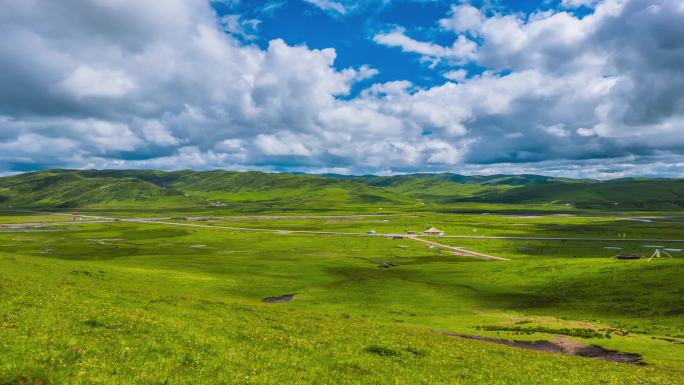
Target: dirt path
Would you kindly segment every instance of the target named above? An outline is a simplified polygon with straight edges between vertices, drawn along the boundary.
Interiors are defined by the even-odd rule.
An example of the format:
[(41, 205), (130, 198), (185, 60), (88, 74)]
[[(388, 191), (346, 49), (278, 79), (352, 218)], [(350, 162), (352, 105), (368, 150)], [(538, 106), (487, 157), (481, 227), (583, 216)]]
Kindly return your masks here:
[(435, 242), (428, 240), (419, 238), (415, 236), (405, 238), (420, 242), (437, 247), (443, 248), (451, 251), (457, 255), (478, 257), (484, 259), (496, 260), (503, 261), (509, 261), (510, 259), (499, 257), (489, 255), (468, 250), (463, 248), (446, 245)]
[[(95, 223), (118, 222), (138, 222), (162, 224), (166, 225), (199, 227), (210, 228), (218, 228), (242, 231), (260, 231), (284, 234), (292, 233), (331, 235), (358, 236), (371, 236), (413, 238), (402, 234), (370, 234), (354, 232), (340, 232), (305, 230), (298, 230), (276, 229), (210, 225), (192, 224), (173, 222), (165, 222), (168, 218), (115, 218), (99, 216), (91, 216), (81, 215), (84, 221), (54, 222), (44, 222), (0, 223), (0, 227), (10, 228), (13, 227), (38, 227)], [(507, 236), (462, 236), (458, 235), (444, 236), (421, 235), (421, 237), (436, 239), (474, 239), (525, 240), (556, 241), (588, 241), (611, 242), (660, 242), (683, 243), (684, 239), (633, 238), (590, 238), (568, 237), (529, 237)], [(35, 212), (38, 213), (72, 217), (68, 214), (43, 212)], [(434, 242), (435, 246), (448, 248), (448, 246)], [(257, 218), (253, 216), (249, 218)]]
[(244, 231), (254, 231), (267, 232), (281, 234), (292, 234), (328, 235), (347, 236), (378, 237), (399, 237), (403, 239), (409, 239), (449, 250), (459, 255), (477, 257), (485, 259), (498, 260), (511, 260), (506, 258), (498, 257), (471, 251), (462, 248), (446, 245), (412, 236), (406, 236), (402, 234), (371, 234), (351, 232), (318, 231), (302, 230), (294, 230), (272, 229), (219, 226), (169, 222), (145, 220), (140, 222), (168, 225), (221, 229)]
[[(532, 237), (510, 236), (478, 236), (462, 235), (440, 236), (421, 235), (421, 237), (437, 239), (441, 238), (450, 239), (490, 239), (513, 240), (567, 241), (588, 241), (611, 242), (684, 242), (684, 239), (635, 238), (593, 238), (571, 237)], [(115, 218), (99, 216), (85, 215), (80, 216), (85, 219), (92, 219), (106, 221), (118, 221), (141, 222), (154, 223), (172, 225), (182, 225), (202, 227), (222, 228), (226, 229), (250, 231), (260, 231), (278, 233), (295, 233), (331, 235), (362, 236), (372, 236), (364, 233), (340, 232), (310, 231), (304, 230), (281, 230), (257, 228), (251, 228), (224, 226), (212, 226), (188, 224), (184, 224), (172, 222), (163, 222), (159, 220), (167, 218)], [(19, 212), (30, 212), (43, 214), (58, 215), (71, 217), (72, 214), (26, 210), (9, 210)], [(357, 216), (383, 216), (402, 215), (402, 214), (360, 214)], [(406, 234), (376, 234), (376, 236), (398, 236), (407, 238)], [(68, 224), (77, 224), (79, 221), (75, 221)], [(254, 218), (259, 216), (244, 216)], [(353, 215), (349, 215), (345, 217), (353, 217)], [(270, 218), (275, 219), (277, 215)], [(264, 216), (265, 219), (270, 216)], [(328, 217), (326, 216), (317, 216), (320, 217)]]
[[(446, 245), (412, 236), (407, 236), (403, 234), (372, 234), (353, 232), (318, 231), (306, 230), (292, 230), (274, 229), (254, 228), (227, 226), (208, 225), (188, 223), (183, 223), (162, 221), (145, 218), (114, 218), (99, 216), (80, 215), (81, 217), (90, 221), (57, 222), (61, 224), (71, 224), (113, 222), (115, 221), (156, 224), (174, 226), (191, 227), (213, 229), (221, 229), (237, 231), (263, 232), (277, 234), (300, 234), (321, 235), (344, 236), (371, 237), (383, 237), (408, 239), (449, 250), (457, 255), (476, 257), (486, 259), (503, 261), (508, 259), (480, 253), (457, 247)], [(43, 212), (36, 212), (38, 213), (68, 216), (72, 214)]]

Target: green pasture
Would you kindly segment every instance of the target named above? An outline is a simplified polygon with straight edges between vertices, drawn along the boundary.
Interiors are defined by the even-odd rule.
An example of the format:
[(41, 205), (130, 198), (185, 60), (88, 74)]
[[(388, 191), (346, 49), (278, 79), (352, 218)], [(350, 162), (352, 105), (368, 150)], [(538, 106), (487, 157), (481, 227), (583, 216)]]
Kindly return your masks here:
[(502, 215), (498, 213), (478, 214), (465, 213), (451, 214), (420, 212), (418, 213), (378, 214), (366, 216), (328, 216), (320, 218), (313, 217), (308, 214), (299, 215), (290, 214), (273, 217), (263, 216), (200, 215), (178, 213), (167, 218), (176, 222), (220, 226), (269, 229), (366, 233), (371, 230), (386, 234), (403, 234), (409, 231), (420, 232), (435, 225), (447, 235), (532, 237), (605, 238), (665, 239), (684, 240), (684, 217), (676, 215), (672, 216), (652, 215), (637, 216), (593, 213), (593, 215), (534, 215)]
[[(440, 238), (435, 241), (512, 259), (500, 262), (458, 256), (408, 239), (264, 233), (127, 222), (86, 223), (19, 229), (0, 229), (0, 384), (295, 384), (389, 384), (549, 384), (676, 384), (684, 382), (684, 347), (676, 342), (684, 339), (683, 259), (651, 261), (620, 261), (610, 258), (610, 242), (532, 241)], [(161, 212), (170, 222), (266, 228), (364, 232), (371, 228), (383, 233), (435, 225), (450, 233), (481, 231), (491, 235), (609, 234), (617, 229), (645, 238), (660, 234), (683, 238), (680, 228), (661, 219), (650, 222), (627, 221), (617, 216), (514, 218), (508, 215), (451, 215), (424, 213), (385, 217), (321, 218), (238, 218), (212, 214), (212, 219), (181, 219), (182, 214), (198, 217), (204, 213)], [(644, 356), (645, 367), (527, 350), (448, 335), (453, 333), (532, 341), (562, 338)], [(295, 293), (292, 302), (264, 303), (263, 298)], [(624, 250), (641, 251), (641, 242), (624, 242)], [(0, 223), (16, 222), (19, 215), (0, 215)]]

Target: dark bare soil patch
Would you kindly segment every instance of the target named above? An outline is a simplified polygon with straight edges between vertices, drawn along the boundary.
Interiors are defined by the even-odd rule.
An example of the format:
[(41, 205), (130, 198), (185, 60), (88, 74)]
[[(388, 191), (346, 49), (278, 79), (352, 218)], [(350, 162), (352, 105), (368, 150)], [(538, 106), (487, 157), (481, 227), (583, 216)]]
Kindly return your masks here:
[(261, 301), (271, 303), (279, 303), (288, 302), (292, 301), (295, 295), (296, 294), (284, 294), (286, 295), (265, 298)]
[(641, 355), (634, 353), (627, 353), (606, 349), (597, 345), (590, 345), (573, 351), (572, 353), (579, 356), (590, 358), (595, 358), (609, 361), (627, 363), (637, 365), (646, 365), (646, 363), (642, 361)]
[(641, 355), (633, 353), (627, 353), (606, 349), (597, 345), (592, 345), (584, 346), (576, 343), (570, 344), (566, 342), (554, 342), (542, 340), (534, 341), (525, 341), (511, 340), (481, 336), (444, 332), (440, 332), (445, 335), (489, 342), (525, 349), (552, 353), (572, 355), (615, 362), (626, 363), (636, 365), (647, 365), (642, 360)]

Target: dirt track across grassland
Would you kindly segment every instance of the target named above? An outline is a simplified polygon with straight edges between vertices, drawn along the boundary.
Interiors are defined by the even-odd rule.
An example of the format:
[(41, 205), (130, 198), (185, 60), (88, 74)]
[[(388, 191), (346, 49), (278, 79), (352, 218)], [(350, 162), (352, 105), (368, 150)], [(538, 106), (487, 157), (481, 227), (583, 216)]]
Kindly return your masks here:
[[(236, 231), (263, 232), (277, 234), (300, 234), (319, 235), (342, 236), (373, 237), (408, 239), (448, 250), (457, 255), (473, 257), (492, 260), (506, 261), (510, 259), (485, 254), (472, 251), (459, 247), (451, 246), (420, 238), (414, 235), (408, 236), (404, 234), (373, 234), (353, 232), (345, 232), (302, 230), (270, 229), (226, 226), (195, 224), (197, 223), (184, 223), (155, 220), (154, 218), (116, 218), (97, 216), (81, 215), (80, 217), (89, 221), (79, 221), (67, 222), (72, 225), (99, 222), (97, 223), (110, 222), (129, 222), (153, 224), (186, 227), (192, 227), (212, 229), (222, 229)], [(58, 215), (65, 216), (71, 216), (70, 214), (45, 212), (37, 212), (37, 213)], [(66, 222), (57, 222), (61, 224), (66, 224)]]
[(478, 257), (484, 259), (496, 260), (503, 261), (509, 261), (510, 259), (485, 254), (468, 250), (463, 248), (441, 244), (436, 242), (416, 237), (417, 236), (406, 237), (406, 238), (433, 246), (445, 249), (452, 251), (455, 255), (469, 256)]

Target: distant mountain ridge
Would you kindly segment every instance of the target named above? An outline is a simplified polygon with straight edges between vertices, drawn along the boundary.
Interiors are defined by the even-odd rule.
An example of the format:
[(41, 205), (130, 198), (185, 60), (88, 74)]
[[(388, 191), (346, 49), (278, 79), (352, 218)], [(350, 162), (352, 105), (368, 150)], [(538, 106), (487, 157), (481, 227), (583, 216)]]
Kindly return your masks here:
[(356, 180), (399, 180), (407, 178), (427, 179), (436, 180), (443, 180), (456, 183), (469, 184), (500, 184), (521, 185), (535, 183), (586, 181), (600, 182), (597, 180), (585, 179), (579, 180), (568, 178), (562, 178), (530, 174), (511, 175), (503, 174), (499, 174), (486, 176), (478, 175), (470, 175), (472, 176), (450, 173), (417, 173), (415, 174), (407, 174), (391, 176), (379, 176), (371, 175), (355, 176), (331, 174), (324, 174), (321, 176), (336, 178), (340, 178)]
[(465, 202), (515, 204), (553, 204), (584, 208), (619, 209), (684, 209), (684, 179), (625, 178), (606, 181), (550, 177), (530, 174), (512, 175), (469, 176), (449, 173), (384, 176), (365, 175), (359, 176), (328, 174), (319, 175), (301, 174), (271, 174), (259, 172), (208, 171), (106, 170), (45, 170), (0, 178), (0, 207), (27, 207), (77, 208), (98, 207), (216, 207), (232, 205), (260, 205), (273, 208), (284, 207), (308, 209), (334, 207), (445, 205)]

